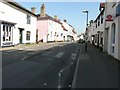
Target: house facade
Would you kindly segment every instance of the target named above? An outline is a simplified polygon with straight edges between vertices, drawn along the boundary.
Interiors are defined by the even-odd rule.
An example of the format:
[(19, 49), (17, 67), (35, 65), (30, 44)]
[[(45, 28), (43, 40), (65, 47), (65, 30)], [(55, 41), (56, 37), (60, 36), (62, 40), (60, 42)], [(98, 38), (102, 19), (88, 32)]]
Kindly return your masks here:
[(104, 3), (100, 3), (100, 13), (94, 22), (89, 25), (91, 26), (88, 26), (88, 31), (86, 31), (87, 35), (88, 38), (89, 36), (89, 41), (96, 46), (100, 48), (104, 51), (108, 53), (110, 55), (119, 60), (120, 60), (120, 0), (118, 0), (116, 3), (115, 0), (111, 1), (113, 0), (106, 0), (106, 2)]
[(66, 30), (65, 33), (66, 33), (65, 36), (65, 40), (68, 41), (72, 41), (76, 40), (77, 36), (76, 34), (77, 34), (74, 29), (72, 25), (71, 27), (71, 25), (67, 23), (67, 20), (61, 21), (62, 23), (62, 24)]
[(1, 33), (0, 38), (0, 46), (4, 47), (5, 46), (9, 46), (21, 44), (30, 43), (35, 43), (36, 41), (36, 24), (37, 16), (33, 13), (30, 11), (29, 11), (17, 3), (15, 2), (2, 1), (4, 2), (0, 2), (0, 35)]
[(105, 21), (105, 3), (100, 3), (100, 4), (99, 8), (100, 12), (95, 21), (90, 22), (90, 25), (88, 27), (88, 38), (90, 42), (91, 43), (98, 47), (99, 48), (103, 49), (104, 43), (104, 31), (105, 23), (104, 25)]
[(46, 14), (46, 8), (44, 4), (42, 4), (41, 9), (41, 10), (40, 14), (36, 15), (38, 16), (37, 19), (37, 26), (38, 38), (38, 42), (42, 41), (43, 42), (50, 42), (59, 41), (63, 41), (64, 35), (64, 31), (62, 25), (62, 24), (56, 15), (55, 17), (54, 15), (54, 18)]
[(120, 60), (120, 1), (116, 2), (113, 1), (111, 2), (108, 0), (106, 2), (106, 12), (105, 10), (106, 16), (105, 31), (105, 39), (104, 43), (105, 43), (104, 47), (104, 51), (107, 51), (109, 55), (111, 55), (116, 58)]
[[(54, 18), (46, 14), (46, 8), (44, 4), (42, 4), (41, 9), (41, 10), (40, 14), (36, 15), (38, 16), (37, 19), (37, 26), (38, 38), (38, 42), (42, 41), (43, 42), (52, 42), (57, 41), (55, 42), (64, 41), (68, 41), (69, 39), (71, 42), (75, 36), (75, 40), (77, 36), (73, 27), (69, 24), (67, 24), (66, 20), (62, 21), (57, 18), (59, 17), (55, 15)], [(74, 34), (74, 37), (73, 36)]]

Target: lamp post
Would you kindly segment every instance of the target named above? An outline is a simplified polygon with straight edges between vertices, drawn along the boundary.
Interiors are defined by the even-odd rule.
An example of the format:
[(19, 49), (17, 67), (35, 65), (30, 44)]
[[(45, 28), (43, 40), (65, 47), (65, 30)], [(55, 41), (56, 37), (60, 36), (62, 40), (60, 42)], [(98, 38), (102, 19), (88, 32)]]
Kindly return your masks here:
[[(88, 26), (88, 11), (87, 10), (83, 10), (83, 13), (87, 13), (86, 24), (86, 29)], [(87, 37), (86, 36), (85, 38), (85, 52), (87, 52)], [(85, 34), (85, 36), (87, 35), (87, 31)]]

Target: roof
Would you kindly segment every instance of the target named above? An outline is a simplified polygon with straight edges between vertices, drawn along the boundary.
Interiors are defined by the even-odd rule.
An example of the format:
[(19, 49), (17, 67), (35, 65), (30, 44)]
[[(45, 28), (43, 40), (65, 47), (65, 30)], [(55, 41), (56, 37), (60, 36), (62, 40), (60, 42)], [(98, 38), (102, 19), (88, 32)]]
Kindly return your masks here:
[(95, 21), (93, 22), (96, 22), (99, 17), (100, 19), (100, 16), (104, 13), (105, 9), (103, 9), (97, 17)]
[(63, 30), (68, 31), (63, 25), (62, 26)]
[(105, 8), (105, 3), (100, 3), (100, 5), (99, 9), (104, 8)]
[(15, 25), (17, 23), (7, 21), (1, 20), (0, 21), (2, 24), (6, 24)]
[[(24, 10), (24, 11), (37, 17), (37, 15), (28, 10), (18, 3), (13, 0), (2, 0), (0, 1), (4, 1), (2, 2), (10, 6), (11, 6), (11, 7), (16, 9), (16, 7), (22, 10)], [(17, 8), (17, 10), (18, 10), (18, 9)]]
[(72, 32), (76, 34), (77, 34), (75, 30), (73, 28)]
[(62, 24), (59, 19), (57, 20), (47, 14), (45, 14), (45, 17), (41, 17), (40, 14), (37, 14), (37, 20), (48, 20), (48, 19), (56, 22), (60, 24)]

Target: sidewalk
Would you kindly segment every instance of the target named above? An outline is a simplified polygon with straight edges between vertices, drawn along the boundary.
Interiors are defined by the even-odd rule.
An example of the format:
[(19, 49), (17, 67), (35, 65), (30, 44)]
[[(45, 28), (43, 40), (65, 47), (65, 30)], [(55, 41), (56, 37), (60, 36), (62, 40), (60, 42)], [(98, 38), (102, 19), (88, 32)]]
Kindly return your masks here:
[(46, 49), (54, 47), (58, 45), (68, 43), (66, 42), (60, 42), (46, 43), (41, 43), (43, 42), (36, 44), (23, 44), (16, 46), (12, 47), (14, 46), (8, 47), (6, 47), (0, 48), (0, 51), (11, 50), (13, 49), (18, 50), (22, 50), (35, 51)]
[[(89, 44), (88, 45), (88, 50), (89, 51), (85, 52), (85, 46), (86, 45), (82, 44), (80, 54), (78, 61), (78, 65), (77, 63), (75, 74), (73, 80), (72, 88), (118, 88), (118, 84), (120, 84), (120, 82), (117, 80), (120, 79), (120, 68), (118, 71), (118, 66), (120, 66), (120, 61), (119, 61), (111, 56), (110, 56), (103, 52), (93, 46)], [(118, 74), (119, 72), (119, 76)]]

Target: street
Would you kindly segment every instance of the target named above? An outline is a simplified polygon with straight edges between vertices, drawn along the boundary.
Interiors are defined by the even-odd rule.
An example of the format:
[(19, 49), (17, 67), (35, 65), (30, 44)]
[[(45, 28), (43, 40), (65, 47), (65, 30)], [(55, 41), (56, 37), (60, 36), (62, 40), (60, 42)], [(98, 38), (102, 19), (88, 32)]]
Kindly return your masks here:
[(75, 69), (79, 54), (80, 44), (76, 43), (63, 43), (51, 48), (45, 50), (41, 50), (35, 51), (38, 53), (33, 54), (33, 51), (19, 50), (7, 50), (2, 52), (2, 76), (3, 74), (2, 82), (3, 88), (71, 88), (73, 77)]

